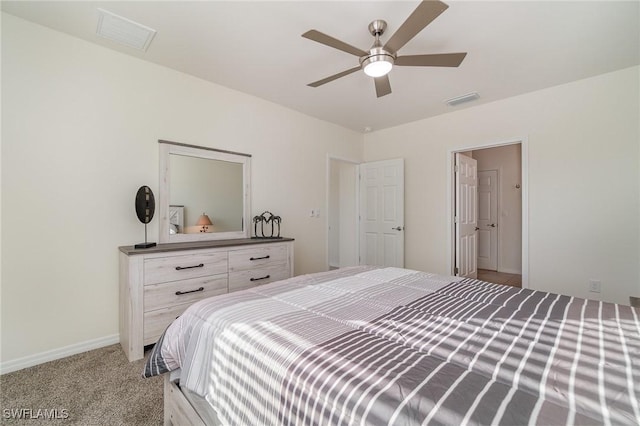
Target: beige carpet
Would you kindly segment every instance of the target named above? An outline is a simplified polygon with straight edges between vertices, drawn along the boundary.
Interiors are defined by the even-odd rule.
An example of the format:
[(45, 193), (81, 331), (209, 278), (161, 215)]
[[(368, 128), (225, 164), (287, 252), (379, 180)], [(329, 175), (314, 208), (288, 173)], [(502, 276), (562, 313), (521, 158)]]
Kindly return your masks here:
[[(129, 364), (119, 344), (83, 353), (0, 376), (0, 424), (34, 425), (161, 425), (163, 417), (163, 377), (148, 379), (141, 378), (144, 359)], [(67, 410), (68, 419), (48, 420), (39, 419), (25, 420), (10, 419), (11, 410), (30, 409), (34, 417), (39, 410), (56, 410), (61, 418)]]

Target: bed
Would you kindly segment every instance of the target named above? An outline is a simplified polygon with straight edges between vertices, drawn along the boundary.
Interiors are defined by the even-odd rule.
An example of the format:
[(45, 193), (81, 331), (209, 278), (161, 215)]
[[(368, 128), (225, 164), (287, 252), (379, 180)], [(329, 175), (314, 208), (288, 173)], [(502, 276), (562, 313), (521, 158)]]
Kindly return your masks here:
[(150, 354), (143, 375), (165, 374), (165, 423), (256, 425), (323, 424), (412, 425), (439, 424), (615, 424), (640, 424), (640, 320), (636, 309), (626, 306), (397, 268), (380, 268), (360, 266), (292, 278), (243, 291), (214, 297), (194, 304), (167, 329)]

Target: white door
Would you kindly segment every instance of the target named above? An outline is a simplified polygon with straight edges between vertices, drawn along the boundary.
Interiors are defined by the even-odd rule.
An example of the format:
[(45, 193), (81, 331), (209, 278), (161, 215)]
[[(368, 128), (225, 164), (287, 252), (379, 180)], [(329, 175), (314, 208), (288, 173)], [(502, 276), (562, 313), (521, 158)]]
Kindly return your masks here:
[(497, 257), (498, 253), (497, 234), (497, 209), (498, 174), (497, 170), (478, 171), (478, 256), (477, 261), (479, 269), (497, 270)]
[(360, 164), (360, 264), (387, 266), (404, 267), (404, 159), (395, 159)]
[(477, 160), (456, 152), (455, 157), (455, 183), (456, 199), (455, 210), (456, 258), (456, 275), (472, 278), (477, 278), (477, 180)]

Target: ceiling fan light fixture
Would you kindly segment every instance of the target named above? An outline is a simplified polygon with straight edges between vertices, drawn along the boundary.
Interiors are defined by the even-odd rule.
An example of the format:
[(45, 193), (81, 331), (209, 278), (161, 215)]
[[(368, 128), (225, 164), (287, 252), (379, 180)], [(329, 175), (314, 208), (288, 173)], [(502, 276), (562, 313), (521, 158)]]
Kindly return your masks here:
[(365, 74), (371, 77), (381, 77), (389, 73), (393, 66), (394, 60), (392, 56), (387, 54), (377, 54), (368, 57), (362, 62), (362, 66)]
[(395, 31), (384, 45), (379, 39), (385, 32), (388, 24), (383, 20), (378, 19), (371, 22), (368, 27), (370, 34), (376, 39), (368, 52), (313, 29), (306, 32), (301, 36), (332, 48), (337, 49), (349, 54), (359, 57), (359, 65), (306, 85), (312, 87), (317, 87), (359, 71), (363, 70), (366, 75), (374, 78), (376, 93), (377, 98), (388, 95), (392, 92), (389, 79), (387, 75), (395, 66), (446, 67), (458, 67), (466, 56), (467, 52), (397, 56), (400, 49), (449, 7), (440, 0), (423, 0), (411, 14)]

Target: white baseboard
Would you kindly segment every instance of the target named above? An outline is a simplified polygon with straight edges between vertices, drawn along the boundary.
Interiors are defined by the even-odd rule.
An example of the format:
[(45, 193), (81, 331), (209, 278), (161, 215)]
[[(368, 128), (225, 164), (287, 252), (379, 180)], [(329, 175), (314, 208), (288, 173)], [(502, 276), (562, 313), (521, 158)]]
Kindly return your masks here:
[(40, 364), (99, 348), (115, 344), (119, 342), (119, 333), (113, 335), (86, 341), (56, 349), (51, 350), (4, 362), (0, 362), (0, 374), (5, 374)]
[(509, 269), (499, 268), (498, 271), (499, 272), (513, 274), (521, 275), (523, 273), (519, 270), (513, 270)]

